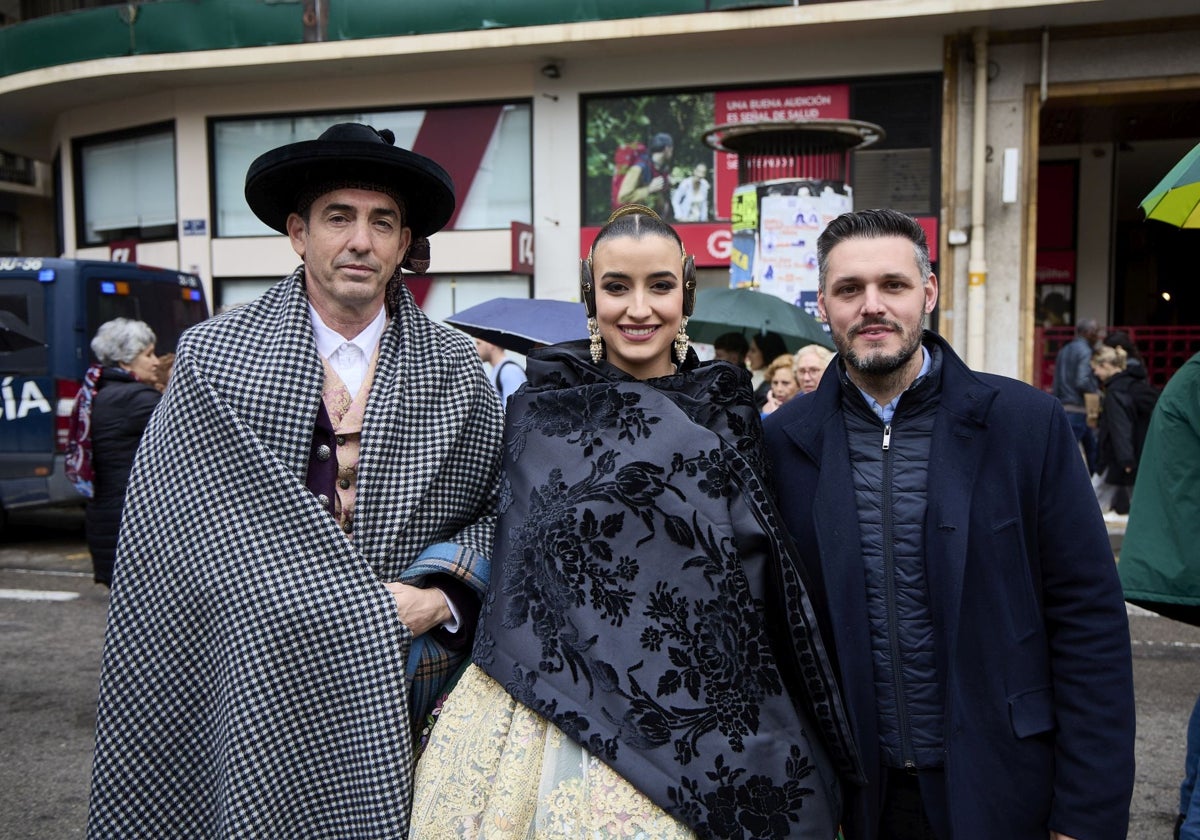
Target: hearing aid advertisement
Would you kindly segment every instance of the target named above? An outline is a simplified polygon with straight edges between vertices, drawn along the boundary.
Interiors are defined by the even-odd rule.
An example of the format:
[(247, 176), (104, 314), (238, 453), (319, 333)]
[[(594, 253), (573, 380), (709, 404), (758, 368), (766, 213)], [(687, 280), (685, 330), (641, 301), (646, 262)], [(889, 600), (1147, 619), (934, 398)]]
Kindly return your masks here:
[(737, 155), (715, 151), (704, 143), (704, 136), (714, 125), (824, 118), (845, 118), (849, 115), (850, 85), (829, 85), (590, 97), (584, 102), (585, 150), (584, 220), (587, 225), (601, 225), (615, 206), (634, 201), (650, 206), (672, 222), (728, 221), (734, 188), (738, 185)]
[[(581, 103), (582, 208), (581, 254), (615, 207), (632, 202), (646, 204), (675, 226), (700, 267), (736, 267), (744, 283), (781, 282), (797, 295), (810, 284), (806, 268), (815, 240), (806, 222), (858, 206), (893, 206), (916, 217), (936, 215), (938, 189), (936, 164), (940, 137), (941, 81), (937, 74), (820, 83), (705, 90), (617, 92), (584, 96)], [(882, 126), (885, 138), (869, 148), (851, 152), (844, 184), (821, 180), (815, 190), (754, 194), (754, 226), (730, 224), (735, 221), (735, 191), (739, 190), (738, 155), (712, 149), (704, 140), (716, 125), (737, 126), (766, 122), (798, 122), (812, 119), (862, 119)]]

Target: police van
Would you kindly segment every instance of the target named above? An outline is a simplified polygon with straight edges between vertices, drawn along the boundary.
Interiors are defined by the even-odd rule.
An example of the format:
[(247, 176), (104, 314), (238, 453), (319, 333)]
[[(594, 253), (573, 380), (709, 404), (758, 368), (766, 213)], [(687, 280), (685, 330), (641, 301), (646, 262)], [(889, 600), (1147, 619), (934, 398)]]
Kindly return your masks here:
[(156, 354), (173, 353), (182, 331), (208, 317), (209, 309), (199, 277), (193, 274), (118, 262), (44, 258), (0, 257), (0, 528), (9, 511), (51, 505), (81, 504), (83, 500), (63, 472), (70, 414), (84, 374), (91, 361), (90, 342), (100, 325), (119, 316), (147, 322), (156, 334)]

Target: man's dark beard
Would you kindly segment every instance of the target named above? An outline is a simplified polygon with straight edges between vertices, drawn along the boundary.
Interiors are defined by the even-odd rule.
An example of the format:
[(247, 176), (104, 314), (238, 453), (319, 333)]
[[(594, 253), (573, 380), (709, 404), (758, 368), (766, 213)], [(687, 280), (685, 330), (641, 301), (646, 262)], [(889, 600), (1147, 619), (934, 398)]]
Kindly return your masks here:
[(884, 321), (873, 321), (859, 324), (843, 335), (833, 334), (834, 341), (839, 353), (849, 367), (864, 375), (874, 377), (885, 377), (895, 373), (903, 368), (918, 350), (921, 344), (921, 329), (914, 330), (908, 342), (892, 355), (874, 355), (867, 359), (861, 358), (852, 348), (852, 339), (858, 331), (867, 327), (883, 325), (903, 333), (899, 323)]

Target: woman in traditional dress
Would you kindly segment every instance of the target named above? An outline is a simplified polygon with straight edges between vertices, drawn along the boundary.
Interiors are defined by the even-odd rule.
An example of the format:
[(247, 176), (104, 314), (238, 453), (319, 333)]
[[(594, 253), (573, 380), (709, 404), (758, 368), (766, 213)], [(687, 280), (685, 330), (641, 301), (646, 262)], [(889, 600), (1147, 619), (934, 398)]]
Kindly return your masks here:
[(505, 440), (505, 466), (494, 562), (471, 664), (446, 701), (419, 764), (411, 838), (720, 838), (835, 837), (840, 809), (840, 783), (858, 778), (857, 758), (803, 579), (764, 482), (760, 423), (747, 372), (724, 362), (699, 363), (684, 332), (695, 298), (694, 267), (674, 230), (646, 207), (619, 208), (598, 234), (580, 274), (591, 339), (545, 348), (528, 357), (528, 383), (510, 401)]

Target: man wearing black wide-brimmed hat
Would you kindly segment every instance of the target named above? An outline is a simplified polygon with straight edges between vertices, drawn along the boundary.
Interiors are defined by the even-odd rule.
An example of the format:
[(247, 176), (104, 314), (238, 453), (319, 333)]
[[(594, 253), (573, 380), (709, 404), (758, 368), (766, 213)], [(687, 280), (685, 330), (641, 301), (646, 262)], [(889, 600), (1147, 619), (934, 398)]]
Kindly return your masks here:
[(425, 317), (402, 282), (401, 267), (423, 273), (429, 262), (429, 237), (448, 223), (456, 206), (451, 179), (434, 161), (395, 146), (392, 132), (350, 123), (333, 126), (318, 139), (286, 145), (260, 156), (247, 171), (246, 201), (263, 222), (288, 236), (304, 264), (257, 300), (194, 327), (180, 341), (170, 387), (146, 432), (131, 479), (117, 557), (104, 659), (89, 824), (89, 837), (404, 837), (408, 826), (414, 733), (419, 733), (447, 678), (468, 653), (492, 545), (502, 411), (468, 338)]

